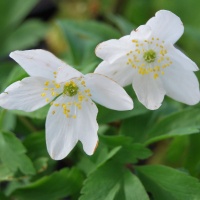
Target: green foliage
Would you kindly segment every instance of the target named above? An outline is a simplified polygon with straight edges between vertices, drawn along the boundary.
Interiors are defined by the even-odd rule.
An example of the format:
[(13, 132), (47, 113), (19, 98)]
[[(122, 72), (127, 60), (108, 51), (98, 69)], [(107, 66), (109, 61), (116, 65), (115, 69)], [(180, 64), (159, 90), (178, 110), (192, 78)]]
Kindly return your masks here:
[(128, 171), (128, 169), (123, 167), (117, 163), (113, 162), (108, 162), (108, 163), (99, 168), (88, 177), (84, 183), (83, 189), (81, 191), (82, 195), (80, 199), (81, 200), (95, 199), (96, 200), (115, 200), (119, 199), (138, 200), (140, 199), (147, 200), (149, 199), (141, 183), (137, 177)]
[(200, 184), (198, 180), (184, 173), (168, 167), (164, 166), (155, 165), (155, 166), (151, 165), (153, 166), (149, 166), (137, 167), (136, 170), (139, 177), (147, 190), (147, 191), (151, 192), (155, 200), (160, 200), (161, 196), (163, 200), (195, 200), (199, 199), (200, 195)]
[(0, 38), (1, 47), (0, 56), (1, 57), (7, 56), (10, 52), (19, 49), (23, 49), (34, 46), (44, 35), (46, 31), (46, 24), (45, 24), (38, 20), (27, 20), (26, 22), (22, 23), (23, 19), (27, 16), (31, 9), (35, 6), (38, 1), (39, 0), (32, 0), (24, 2), (23, 0), (18, 0), (10, 2), (6, 0), (1, 0), (0, 5), (0, 25), (1, 29)]
[(83, 179), (83, 177), (80, 171), (75, 168), (71, 168), (73, 169), (64, 169), (57, 172), (52, 173), (50, 176), (46, 176), (40, 179), (25, 186), (23, 186), (14, 191), (11, 195), (14, 198), (25, 200), (27, 199), (34, 200), (37, 198), (39, 200), (44, 200), (48, 199), (50, 200), (54, 200), (67, 196), (72, 195), (76, 196), (76, 195), (79, 191), (81, 187)]
[(1, 132), (0, 135), (0, 144), (1, 142), (0, 149), (0, 159), (4, 167), (5, 165), (10, 171), (16, 173), (19, 169), (23, 174), (27, 175), (31, 175), (35, 174), (35, 170), (31, 161), (26, 155), (26, 151), (24, 147), (20, 141), (11, 133), (5, 132)]
[[(47, 153), (45, 137), (45, 119), (50, 106), (46, 106), (33, 112), (26, 112), (15, 110), (5, 110), (0, 107), (0, 199), (32, 200), (55, 200), (59, 199), (82, 200), (200, 200), (200, 194), (200, 153), (199, 147), (200, 139), (200, 109), (199, 105), (191, 107), (184, 105), (169, 98), (165, 98), (161, 107), (155, 111), (148, 110), (139, 102), (131, 86), (124, 88), (134, 101), (134, 109), (130, 111), (113, 111), (98, 104), (99, 144), (95, 154), (89, 157), (83, 153), (82, 145), (78, 144), (70, 154), (61, 161), (53, 161)], [(138, 26), (145, 23), (157, 10), (168, 9), (180, 16), (185, 26), (185, 33), (176, 46), (187, 53), (200, 66), (199, 25), (199, 2), (194, 0), (190, 1), (184, 0), (180, 3), (176, 0), (171, 1), (163, 0), (150, 1), (146, 0), (124, 0), (123, 5), (116, 0), (76, 1), (67, 4), (68, 10), (72, 9), (73, 17), (66, 18), (61, 14), (60, 1), (54, 1), (59, 6), (56, 14), (52, 16), (50, 24), (34, 18), (26, 18), (39, 0), (25, 0), (0, 0), (0, 50), (0, 88), (1, 92), (9, 85), (28, 76), (26, 72), (12, 61), (8, 59), (10, 51), (36, 48), (41, 39), (45, 44), (43, 48), (49, 49), (65, 61), (79, 70), (84, 74), (92, 72), (101, 61), (95, 54), (94, 50), (100, 42), (111, 39), (120, 37), (129, 33)], [(87, 6), (89, 19), (74, 20), (75, 10), (81, 10), (77, 15), (77, 19)], [(51, 33), (48, 27), (52, 28), (55, 24), (59, 34), (55, 32)], [(196, 77), (200, 77), (198, 71)], [(61, 5), (65, 6), (64, 0)]]

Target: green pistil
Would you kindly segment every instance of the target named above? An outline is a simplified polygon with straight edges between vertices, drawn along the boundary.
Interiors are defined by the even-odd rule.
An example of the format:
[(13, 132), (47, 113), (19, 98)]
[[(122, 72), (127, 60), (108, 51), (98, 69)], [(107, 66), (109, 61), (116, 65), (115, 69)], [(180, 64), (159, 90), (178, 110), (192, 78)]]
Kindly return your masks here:
[(77, 94), (78, 93), (78, 89), (79, 89), (77, 85), (73, 82), (70, 82), (66, 83), (63, 90), (63, 94), (66, 94), (67, 96), (71, 96), (71, 97)]
[(146, 51), (143, 56), (144, 60), (148, 63), (154, 62), (156, 58), (156, 52), (155, 51), (151, 49), (151, 50)]

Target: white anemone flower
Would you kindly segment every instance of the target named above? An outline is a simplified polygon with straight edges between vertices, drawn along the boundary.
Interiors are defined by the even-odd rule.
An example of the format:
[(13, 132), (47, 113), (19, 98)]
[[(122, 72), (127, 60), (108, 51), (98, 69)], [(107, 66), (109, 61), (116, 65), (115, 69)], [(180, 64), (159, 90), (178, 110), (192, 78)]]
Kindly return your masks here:
[(117, 82), (122, 86), (125, 86), (131, 84), (140, 102), (149, 109), (153, 110), (159, 108), (161, 105), (165, 94), (176, 100), (189, 105), (193, 105), (199, 102), (200, 98), (199, 87), (198, 81), (193, 71), (197, 71), (198, 69), (197, 65), (180, 51), (173, 46), (176, 41), (180, 38), (183, 33), (184, 29), (183, 25), (179, 17), (169, 11), (161, 10), (156, 13), (155, 17), (152, 18), (144, 25), (139, 26), (136, 30), (131, 32), (131, 34), (123, 37), (118, 40), (113, 39), (103, 42), (96, 47), (96, 55), (104, 61), (96, 68), (95, 73), (101, 73), (111, 78)]
[(49, 52), (42, 50), (29, 50), (25, 51), (16, 51), (11, 53), (10, 57), (14, 59), (30, 76), (14, 83), (9, 86), (5, 90), (0, 96), (0, 106), (6, 109), (16, 109), (29, 112), (40, 108), (49, 103), (51, 105), (47, 115), (46, 124), (46, 137), (47, 149), (51, 157), (56, 160), (64, 159), (74, 147), (78, 141), (81, 141), (84, 150), (88, 155), (92, 155), (94, 152), (98, 142), (98, 138), (97, 134), (98, 126), (96, 119), (98, 109), (92, 100), (106, 107), (117, 110), (129, 110), (133, 108), (133, 104), (132, 100), (121, 86), (115, 82), (104, 76), (99, 74), (90, 74), (84, 75), (78, 71), (66, 64)]

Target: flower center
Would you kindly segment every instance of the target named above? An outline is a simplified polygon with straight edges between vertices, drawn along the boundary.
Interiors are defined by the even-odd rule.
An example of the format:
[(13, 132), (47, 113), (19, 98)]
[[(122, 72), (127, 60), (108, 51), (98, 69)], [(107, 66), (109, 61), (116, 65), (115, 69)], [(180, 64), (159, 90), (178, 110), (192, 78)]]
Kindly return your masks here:
[(67, 95), (68, 96), (73, 96), (77, 94), (79, 89), (75, 82), (73, 81), (69, 81), (71, 82), (66, 82), (63, 89), (63, 94)]
[(143, 56), (144, 60), (148, 63), (151, 63), (155, 61), (156, 57), (156, 52), (153, 50), (151, 49), (149, 50), (145, 52), (144, 52)]

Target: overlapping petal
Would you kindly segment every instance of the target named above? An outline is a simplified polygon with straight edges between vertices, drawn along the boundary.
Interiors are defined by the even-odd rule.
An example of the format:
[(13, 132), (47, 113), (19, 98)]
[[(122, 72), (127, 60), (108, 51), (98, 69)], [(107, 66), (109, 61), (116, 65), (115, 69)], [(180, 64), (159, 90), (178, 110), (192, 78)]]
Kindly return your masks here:
[[(44, 85), (46, 81), (49, 81), (47, 79), (39, 77), (27, 77), (29, 78), (25, 78), (21, 81), (18, 81), (12, 84), (1, 94), (0, 95), (0, 106), (7, 109), (16, 109), (25, 111), (30, 112), (42, 107), (50, 102), (54, 97), (52, 96), (50, 91), (44, 91), (44, 88), (48, 86)], [(52, 87), (51, 86), (51, 83), (50, 83), (48, 87)], [(45, 92), (45, 96), (41, 94)]]
[[(63, 110), (62, 104), (65, 103), (70, 102), (74, 100), (74, 97), (63, 96), (59, 96), (56, 100), (52, 106), (51, 106), (49, 111), (47, 115), (46, 124), (46, 140), (47, 148), (48, 152), (53, 159), (58, 160), (62, 159), (67, 156), (74, 147), (78, 141), (78, 132), (76, 132), (76, 119), (69, 117), (68, 118), (64, 115)], [(76, 110), (74, 105), (71, 109), (71, 115), (76, 115)], [(60, 106), (56, 106), (56, 104), (60, 104)]]
[(76, 125), (76, 132), (78, 133), (78, 137), (81, 142), (83, 146), (83, 148), (86, 154), (91, 155), (93, 154), (98, 144), (98, 134), (97, 136), (98, 125), (96, 119), (98, 111), (97, 107), (96, 106), (91, 100), (91, 99), (86, 100), (88, 101), (83, 101), (82, 104), (82, 108), (81, 110), (77, 110)]
[[(73, 70), (74, 69), (67, 65), (66, 64), (51, 53), (47, 51), (41, 49), (37, 49), (37, 50), (15, 51), (10, 54), (10, 57), (14, 59), (30, 76), (38, 77), (42, 77), (53, 80), (55, 77), (55, 72), (57, 72), (58, 68), (61, 67), (66, 66), (64, 67), (69, 69), (68, 70), (72, 72)], [(74, 71), (76, 71), (75, 68)]]
[(190, 71), (182, 69), (182, 68), (175, 64), (173, 64), (173, 65), (166, 69), (165, 71), (165, 75), (163, 77), (162, 75), (163, 85), (164, 89), (165, 87), (166, 93), (167, 95), (176, 100), (189, 105), (193, 105), (199, 102), (200, 101), (200, 97), (199, 86), (198, 80), (194, 73)]
[(127, 59), (128, 58), (124, 57), (122, 58), (117, 60), (111, 64), (105, 61), (101, 62), (95, 70), (95, 74), (96, 73), (102, 74), (109, 77), (115, 81), (120, 85), (123, 87), (131, 84), (132, 82), (134, 71), (131, 67), (132, 66), (126, 65)]
[(70, 79), (75, 78), (77, 78), (83, 76), (83, 74), (78, 71), (70, 66), (68, 64), (66, 68), (66, 65), (63, 66), (58, 68), (58, 72), (56, 78), (56, 82), (60, 83), (65, 82)]
[(158, 109), (161, 105), (164, 98), (165, 92), (161, 81), (160, 78), (158, 78), (154, 79), (152, 74), (148, 74), (144, 75), (135, 75), (133, 78), (133, 84), (132, 82), (133, 89), (134, 89), (139, 101), (146, 107), (151, 110), (153, 110)]
[(97, 56), (105, 60), (110, 63), (114, 62), (115, 60), (121, 58), (119, 57), (125, 56), (127, 52), (131, 49), (132, 46), (129, 34), (128, 36), (121, 37), (118, 41), (117, 39), (112, 39), (101, 43), (96, 47), (95, 52)]
[(133, 104), (132, 100), (125, 91), (122, 87), (112, 80), (100, 74), (98, 74), (92, 73), (94, 74), (89, 74), (85, 75), (86, 86), (89, 88), (92, 95), (92, 97), (91, 98), (98, 103), (100, 103), (102, 105), (111, 109), (118, 110), (130, 110), (133, 108)]
[[(93, 154), (98, 141), (97, 131), (98, 129), (98, 125), (96, 121), (96, 117), (98, 111), (95, 104), (89, 99), (87, 101), (83, 101), (82, 104), (81, 109), (78, 109), (72, 102), (77, 102), (77, 96), (70, 97), (66, 96), (60, 96), (54, 103), (51, 107), (48, 113), (46, 123), (46, 138), (47, 148), (50, 155), (53, 159), (58, 160), (62, 159), (67, 156), (74, 147), (79, 140), (82, 142), (84, 151), (89, 155)], [(62, 104), (72, 103), (72, 106), (68, 109), (70, 109), (70, 114), (68, 118), (63, 112)]]
[(179, 17), (172, 13), (172, 12), (165, 10), (161, 10), (156, 13), (155, 17), (151, 18), (146, 24), (146, 25), (150, 26), (155, 37), (157, 37), (166, 42), (168, 42), (174, 44), (182, 35), (184, 31), (183, 23), (182, 22)]

